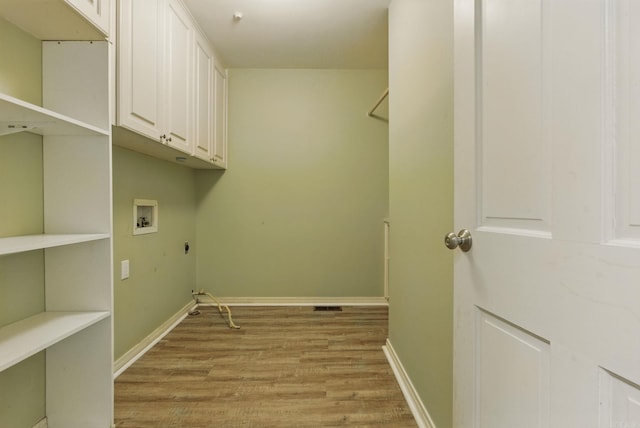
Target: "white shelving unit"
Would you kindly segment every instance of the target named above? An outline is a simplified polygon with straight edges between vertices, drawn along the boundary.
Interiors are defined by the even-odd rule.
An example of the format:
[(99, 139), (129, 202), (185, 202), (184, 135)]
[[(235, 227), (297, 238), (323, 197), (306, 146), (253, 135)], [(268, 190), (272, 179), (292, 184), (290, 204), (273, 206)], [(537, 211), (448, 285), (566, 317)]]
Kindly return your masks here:
[[(41, 351), (45, 352), (46, 417), (49, 428), (110, 428), (113, 422), (113, 314), (111, 132), (109, 114), (109, 42), (96, 40), (105, 35), (103, 10), (109, 10), (108, 1), (96, 3), (95, 16), (101, 20), (98, 24), (87, 21), (87, 14), (76, 7), (78, 0), (43, 0), (20, 2), (11, 0), (0, 5), (0, 16), (42, 39), (42, 92), (43, 106), (37, 106), (5, 94), (0, 94), (0, 136), (27, 131), (42, 136), (43, 189), (44, 197), (44, 234), (0, 237), (0, 257), (42, 250), (44, 262), (44, 311), (0, 327), (0, 372), (8, 369)], [(41, 27), (42, 13), (33, 13), (33, 20), (29, 20), (30, 13), (56, 4), (52, 14), (45, 20), (53, 25)], [(90, 34), (89, 41), (67, 41), (74, 35)], [(65, 26), (55, 25), (59, 13)], [(16, 183), (0, 183), (1, 187)]]
[(144, 2), (137, 0), (118, 0), (118, 73), (117, 118), (113, 136), (114, 144), (138, 152), (196, 169), (226, 169), (227, 85), (225, 68), (215, 55), (213, 47), (198, 27), (197, 23), (181, 0), (152, 0)]

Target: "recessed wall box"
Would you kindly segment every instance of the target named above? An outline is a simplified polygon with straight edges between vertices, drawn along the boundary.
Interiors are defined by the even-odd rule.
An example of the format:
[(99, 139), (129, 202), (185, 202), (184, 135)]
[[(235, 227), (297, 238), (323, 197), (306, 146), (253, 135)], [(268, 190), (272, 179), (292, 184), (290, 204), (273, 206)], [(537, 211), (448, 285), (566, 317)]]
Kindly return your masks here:
[(158, 228), (158, 204), (156, 200), (134, 199), (133, 212), (133, 235), (143, 234), (157, 232)]

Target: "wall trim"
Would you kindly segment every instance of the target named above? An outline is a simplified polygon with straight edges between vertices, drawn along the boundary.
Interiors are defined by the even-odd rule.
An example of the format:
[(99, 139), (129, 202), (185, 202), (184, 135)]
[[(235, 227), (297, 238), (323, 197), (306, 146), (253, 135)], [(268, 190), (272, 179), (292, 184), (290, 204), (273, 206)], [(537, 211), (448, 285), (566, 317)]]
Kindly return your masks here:
[(42, 419), (31, 428), (48, 428), (48, 421), (46, 417)]
[(386, 344), (382, 348), (393, 371), (397, 381), (416, 421), (420, 428), (437, 428), (413, 385), (389, 339), (387, 339)]
[[(327, 306), (388, 306), (388, 301), (383, 297), (219, 297), (220, 302), (230, 306)], [(205, 306), (216, 304), (206, 296), (197, 296), (199, 304)]]
[(188, 312), (197, 306), (196, 302), (190, 301), (175, 314), (157, 328), (140, 342), (115, 361), (113, 365), (114, 379), (121, 374), (172, 330), (187, 316)]

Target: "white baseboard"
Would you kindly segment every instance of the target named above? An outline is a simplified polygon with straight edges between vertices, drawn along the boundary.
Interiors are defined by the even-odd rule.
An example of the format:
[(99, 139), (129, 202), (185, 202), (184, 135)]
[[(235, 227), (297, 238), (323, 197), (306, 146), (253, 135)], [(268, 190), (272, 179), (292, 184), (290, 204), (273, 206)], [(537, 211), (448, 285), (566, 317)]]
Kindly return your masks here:
[(48, 422), (46, 417), (42, 419), (37, 423), (32, 427), (34, 428), (48, 428)]
[[(383, 297), (218, 297), (219, 301), (229, 306), (388, 306), (388, 301)], [(202, 296), (197, 296), (199, 304), (204, 306), (208, 305), (215, 304), (207, 295)]]
[(165, 336), (185, 318), (190, 310), (194, 309), (197, 306), (192, 300), (175, 314), (162, 324), (149, 335), (114, 362), (114, 379), (116, 378), (142, 356)]
[(420, 428), (436, 428), (436, 427), (428, 412), (414, 387), (399, 358), (392, 346), (388, 338), (386, 344), (382, 347), (385, 354), (404, 396), (417, 423)]

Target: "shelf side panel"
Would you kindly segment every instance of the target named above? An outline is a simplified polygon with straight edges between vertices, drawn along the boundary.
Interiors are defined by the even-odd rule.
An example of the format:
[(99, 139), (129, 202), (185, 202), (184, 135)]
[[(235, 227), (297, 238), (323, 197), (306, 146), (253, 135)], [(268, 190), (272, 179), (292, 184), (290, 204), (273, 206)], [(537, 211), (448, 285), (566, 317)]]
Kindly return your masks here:
[(51, 248), (45, 250), (45, 279), (46, 287), (45, 304), (48, 311), (112, 311), (112, 291), (111, 244), (109, 239), (74, 245)]
[(111, 223), (111, 188), (110, 147), (107, 137), (78, 137), (74, 136), (60, 137), (48, 136), (43, 138), (44, 180), (44, 232), (49, 234), (90, 233), (110, 233)]
[(108, 43), (104, 42), (67, 41), (67, 42), (42, 42), (43, 84), (43, 106), (48, 109), (74, 118), (102, 129), (109, 129), (109, 87), (108, 72), (109, 68)]
[(48, 423), (51, 428), (58, 427), (109, 427), (113, 421), (113, 380), (112, 367), (113, 353), (111, 337), (111, 321), (109, 317), (47, 349), (46, 354), (46, 380), (47, 400), (46, 407)]

